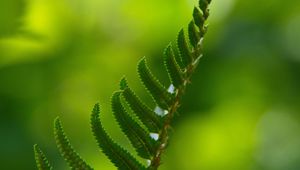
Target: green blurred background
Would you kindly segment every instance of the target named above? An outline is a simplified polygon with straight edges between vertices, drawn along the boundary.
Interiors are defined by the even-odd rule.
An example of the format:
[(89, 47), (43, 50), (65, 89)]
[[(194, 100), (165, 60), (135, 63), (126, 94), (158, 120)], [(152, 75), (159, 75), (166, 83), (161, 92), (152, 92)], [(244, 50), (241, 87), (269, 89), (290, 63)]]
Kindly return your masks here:
[[(99, 101), (102, 107), (102, 116), (105, 127), (116, 141), (133, 150), (115, 122), (110, 110), (110, 97), (113, 91), (118, 89), (118, 81), (125, 74), (130, 84), (144, 100), (151, 102), (138, 79), (136, 72), (136, 63), (142, 56), (146, 56), (153, 71), (167, 87), (169, 83), (162, 64), (162, 51), (170, 41), (174, 41), (180, 28), (188, 24), (196, 0), (25, 0), (0, 0), (0, 130), (1, 134), (0, 147), (0, 170), (30, 170), (35, 168), (32, 145), (38, 142), (56, 169), (67, 169), (65, 163), (58, 153), (53, 136), (53, 119), (60, 115), (66, 132), (77, 151), (91, 164), (97, 169), (115, 169), (97, 147), (89, 126), (89, 117), (93, 104)], [(300, 170), (300, 47), (300, 1), (289, 2), (278, 0), (253, 1), (233, 0), (213, 0), (211, 8), (210, 28), (205, 41), (205, 55), (193, 79), (193, 83), (188, 89), (179, 115), (174, 122), (174, 129), (170, 145), (163, 159), (162, 170)]]

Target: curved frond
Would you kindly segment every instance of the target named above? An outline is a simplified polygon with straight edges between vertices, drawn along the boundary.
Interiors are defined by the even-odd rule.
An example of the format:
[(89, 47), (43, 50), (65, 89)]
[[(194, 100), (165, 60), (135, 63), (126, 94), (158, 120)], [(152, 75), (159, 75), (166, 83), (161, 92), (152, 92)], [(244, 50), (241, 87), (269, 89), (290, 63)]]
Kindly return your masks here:
[[(121, 90), (114, 93), (111, 100), (112, 109), (114, 116), (122, 131), (127, 137), (139, 156), (148, 160), (149, 166), (145, 167), (130, 153), (113, 140), (105, 130), (100, 119), (100, 108), (99, 104), (95, 104), (91, 116), (91, 126), (92, 132), (100, 149), (119, 170), (157, 170), (161, 163), (162, 155), (169, 143), (171, 125), (172, 121), (180, 106), (182, 97), (187, 87), (203, 53), (203, 46), (202, 42), (207, 30), (207, 25), (206, 21), (209, 15), (209, 11), (208, 7), (212, 0), (199, 0), (199, 6), (194, 8), (192, 21), (188, 24), (188, 32), (185, 33), (183, 28), (178, 34), (175, 47), (174, 49), (171, 44), (167, 46), (164, 52), (164, 62), (171, 84), (167, 90), (152, 73), (147, 65), (145, 57), (138, 62), (137, 71), (141, 81), (157, 105), (152, 109), (142, 102), (140, 98), (131, 90), (125, 78), (121, 79), (120, 86)], [(54, 132), (56, 143), (61, 155), (72, 169), (77, 170), (93, 170), (79, 155), (73, 148), (68, 139), (64, 131), (59, 118), (56, 118), (54, 122)], [(50, 170), (52, 168), (44, 154), (37, 145), (34, 145), (34, 152), (37, 166), (39, 170)], [(130, 108), (133, 114), (127, 112), (127, 106)]]
[(38, 170), (52, 170), (53, 168), (50, 164), (48, 160), (42, 151), (36, 143), (34, 146), (34, 149), (35, 159)]
[(66, 161), (70, 167), (71, 169), (78, 170), (90, 170), (94, 169), (90, 167), (78, 154), (73, 148), (70, 143), (64, 131), (59, 118), (57, 117), (54, 122), (54, 133), (57, 146), (62, 156)]
[(100, 115), (99, 117), (100, 112), (100, 108), (99, 104), (95, 104), (91, 116), (91, 123), (92, 131), (97, 142), (102, 151), (119, 170), (145, 170), (146, 168), (142, 165), (127, 151), (121, 147), (121, 146), (114, 142), (104, 129), (100, 120)]

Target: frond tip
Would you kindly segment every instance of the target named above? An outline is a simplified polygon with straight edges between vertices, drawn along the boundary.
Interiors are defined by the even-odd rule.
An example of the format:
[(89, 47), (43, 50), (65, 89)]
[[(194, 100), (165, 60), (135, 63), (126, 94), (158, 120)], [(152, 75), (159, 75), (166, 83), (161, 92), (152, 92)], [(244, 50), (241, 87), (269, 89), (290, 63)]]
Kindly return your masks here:
[(57, 146), (62, 156), (66, 161), (70, 167), (71, 169), (82, 170), (91, 170), (94, 169), (90, 167), (78, 154), (73, 148), (70, 143), (69, 140), (65, 134), (65, 133), (61, 124), (59, 117), (57, 117), (54, 122), (54, 133)]
[(127, 151), (121, 147), (121, 146), (114, 142), (104, 129), (100, 120), (100, 115), (99, 117), (100, 112), (100, 108), (99, 104), (95, 104), (91, 116), (91, 123), (92, 131), (98, 144), (102, 151), (119, 170), (145, 170), (146, 168), (142, 165)]
[(53, 169), (48, 160), (42, 151), (36, 143), (34, 146), (34, 149), (35, 159), (38, 170), (51, 170)]

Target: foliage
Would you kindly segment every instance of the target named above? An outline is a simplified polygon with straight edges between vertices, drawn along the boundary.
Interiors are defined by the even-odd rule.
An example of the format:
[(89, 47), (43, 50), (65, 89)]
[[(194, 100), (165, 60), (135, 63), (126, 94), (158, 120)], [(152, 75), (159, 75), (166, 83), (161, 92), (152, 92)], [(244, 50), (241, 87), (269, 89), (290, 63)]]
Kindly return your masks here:
[[(140, 163), (125, 149), (115, 142), (108, 134), (103, 127), (100, 118), (100, 108), (99, 103), (95, 105), (91, 115), (91, 121), (92, 131), (97, 142), (102, 151), (118, 169), (127, 170), (154, 169), (158, 169), (161, 163), (161, 156), (168, 144), (170, 127), (173, 117), (181, 103), (181, 98), (185, 91), (186, 87), (191, 81), (191, 77), (198, 64), (199, 60), (202, 56), (202, 41), (207, 29), (205, 22), (209, 15), (208, 5), (210, 4), (211, 0), (199, 0), (199, 7), (194, 7), (193, 20), (189, 23), (188, 30), (188, 39), (183, 29), (179, 33), (177, 39), (177, 48), (174, 48), (171, 44), (166, 47), (164, 54), (164, 61), (171, 83), (168, 89), (162, 85), (156, 77), (151, 72), (147, 65), (146, 58), (141, 59), (138, 65), (138, 74), (145, 87), (157, 105), (154, 111), (141, 101), (129, 87), (125, 77), (120, 81), (120, 90), (115, 92), (112, 97), (111, 102), (113, 113), (118, 124), (133, 146), (140, 157), (149, 160), (150, 164), (147, 168)], [(92, 169), (79, 155), (72, 147), (63, 129), (58, 117), (54, 123), (54, 129), (55, 139), (59, 150), (62, 156), (66, 161), (71, 169), (89, 170)], [(36, 160), (38, 169), (43, 170), (52, 168), (47, 159), (36, 144), (34, 147)], [(126, 103), (134, 114), (132, 116), (126, 109)], [(153, 138), (150, 134), (158, 134), (158, 139)], [(177, 58), (173, 50), (176, 50), (179, 55)], [(140, 119), (140, 122), (135, 119)]]
[(34, 150), (35, 158), (38, 169), (46, 170), (50, 170), (53, 169), (49, 163), (49, 162), (44, 154), (38, 146), (38, 145), (35, 144), (34, 146)]

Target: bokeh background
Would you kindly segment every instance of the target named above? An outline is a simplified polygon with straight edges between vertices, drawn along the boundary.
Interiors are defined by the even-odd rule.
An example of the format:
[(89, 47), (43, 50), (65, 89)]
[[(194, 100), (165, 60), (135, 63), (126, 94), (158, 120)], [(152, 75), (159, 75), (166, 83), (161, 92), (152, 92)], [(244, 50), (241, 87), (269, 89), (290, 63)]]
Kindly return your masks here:
[[(110, 95), (117, 89), (120, 78), (124, 75), (140, 97), (154, 105), (138, 80), (136, 72), (136, 63), (141, 57), (146, 56), (153, 71), (165, 85), (169, 86), (162, 62), (162, 51), (169, 42), (175, 40), (178, 31), (189, 22), (195, 1), (191, 0), (14, 0), (0, 0), (0, 7), (0, 170), (30, 170), (35, 169), (32, 145), (38, 142), (56, 169), (67, 169), (66, 165), (56, 149), (53, 133), (53, 119), (57, 116), (61, 117), (65, 130), (75, 148), (89, 164), (93, 164), (96, 169), (115, 169), (97, 147), (89, 126), (89, 117), (93, 104), (99, 101), (102, 107), (102, 117), (104, 126), (114, 139), (132, 151), (133, 150), (115, 122), (110, 110)], [(171, 143), (163, 159), (162, 170), (300, 170), (300, 164), (300, 32), (300, 1), (260, 0), (245, 1), (241, 0), (213, 0), (211, 8), (210, 28), (205, 41), (205, 54), (193, 79), (193, 83), (188, 89), (180, 113), (175, 120)]]

